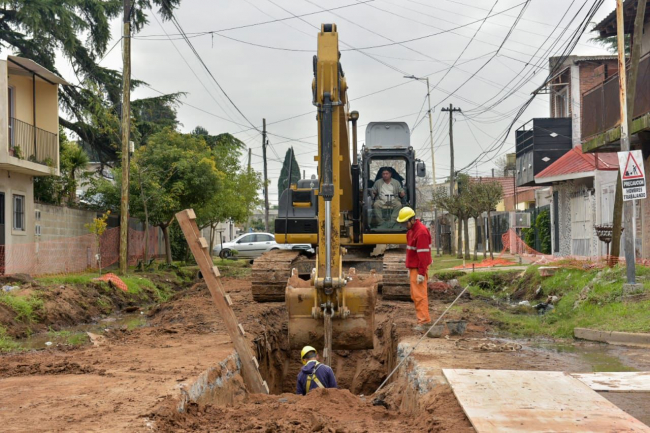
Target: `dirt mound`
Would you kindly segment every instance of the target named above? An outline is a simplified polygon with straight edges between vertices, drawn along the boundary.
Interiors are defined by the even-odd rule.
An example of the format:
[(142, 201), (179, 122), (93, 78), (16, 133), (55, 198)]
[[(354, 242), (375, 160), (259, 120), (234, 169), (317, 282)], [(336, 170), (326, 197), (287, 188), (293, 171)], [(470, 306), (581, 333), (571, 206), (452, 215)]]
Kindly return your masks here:
[(105, 370), (98, 370), (91, 366), (83, 365), (65, 360), (64, 361), (44, 364), (39, 363), (25, 364), (19, 364), (11, 366), (0, 366), (0, 377), (8, 377), (36, 375), (78, 374), (86, 374), (95, 373), (101, 375), (105, 374)]
[(410, 419), (383, 407), (372, 405), (371, 399), (355, 396), (347, 390), (333, 389), (319, 389), (313, 391), (304, 397), (293, 394), (271, 395), (250, 395), (240, 404), (229, 407), (220, 407), (191, 405), (185, 413), (178, 413), (173, 404), (153, 416), (159, 431), (168, 432), (181, 430), (194, 431), (244, 432), (257, 430), (267, 432), (302, 432), (306, 431), (323, 432), (385, 432), (394, 431)]
[(92, 322), (103, 315), (160, 301), (160, 292), (178, 291), (182, 289), (174, 275), (162, 273), (160, 274), (140, 274), (152, 282), (156, 289), (150, 285), (142, 285), (137, 293), (128, 292), (109, 286), (107, 282), (93, 281), (85, 283), (66, 284), (54, 283), (44, 285), (35, 280), (21, 279), (22, 284), (19, 290), (12, 291), (11, 295), (20, 301), (13, 308), (10, 304), (0, 303), (0, 324), (10, 337), (23, 338), (30, 334), (50, 330), (58, 330), (65, 327)]

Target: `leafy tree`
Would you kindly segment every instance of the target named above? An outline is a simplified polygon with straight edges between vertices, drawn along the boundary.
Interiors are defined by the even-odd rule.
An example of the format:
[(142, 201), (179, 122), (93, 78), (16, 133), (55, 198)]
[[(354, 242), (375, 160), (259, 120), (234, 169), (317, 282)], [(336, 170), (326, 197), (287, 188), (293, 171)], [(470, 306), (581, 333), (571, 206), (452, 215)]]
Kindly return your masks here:
[[(610, 36), (602, 37), (597, 30), (595, 30), (596, 23), (591, 23), (592, 27), (591, 31), (596, 33), (597, 35), (587, 40), (588, 41), (604, 48), (608, 51), (613, 54), (618, 54), (618, 39), (616, 35)], [(631, 38), (629, 33), (625, 35), (625, 45), (624, 43), (626, 57), (631, 53), (631, 43), (630, 45)]]
[[(292, 147), (286, 151), (284, 160), (283, 164), (278, 181), (277, 188), (278, 186), (278, 200), (285, 189), (290, 187), (290, 184), (295, 183), (301, 179), (300, 170), (299, 166), (295, 158), (294, 152)], [(291, 166), (291, 172), (290, 181), (286, 182), (289, 177), (290, 164)]]
[(221, 179), (217, 192), (205, 206), (197, 212), (197, 223), (201, 229), (210, 227), (210, 253), (213, 249), (217, 227), (220, 222), (230, 221), (242, 223), (248, 220), (255, 206), (259, 204), (258, 193), (261, 186), (261, 180), (258, 173), (243, 169), (240, 164), (244, 143), (230, 134), (226, 133), (211, 137), (204, 128), (198, 127), (191, 134), (195, 136), (204, 137), (214, 156), (219, 171), (228, 174)]
[[(80, 81), (84, 82), (84, 87), (62, 86), (59, 93), (59, 98), (65, 117), (60, 117), (60, 124), (76, 133), (82, 141), (90, 144), (104, 160), (115, 158), (117, 150), (106, 136), (106, 131), (87, 121), (90, 115), (99, 115), (91, 109), (104, 109), (103, 103), (98, 104), (97, 97), (101, 95), (101, 101), (107, 101), (112, 110), (117, 111), (121, 95), (122, 79), (120, 72), (99, 65), (100, 60), (108, 52), (111, 35), (110, 22), (124, 13), (122, 0), (87, 1), (73, 0), (15, 0), (3, 2), (0, 6), (0, 49), (31, 59), (57, 74), (56, 62), (58, 53), (71, 65)], [(147, 22), (146, 10), (156, 7), (164, 19), (170, 19), (173, 11), (180, 4), (180, 0), (134, 0), (130, 17), (134, 32), (140, 31)], [(88, 91), (88, 87), (96, 87), (98, 92)], [(133, 79), (133, 87), (142, 83)]]
[[(491, 212), (497, 209), (496, 207), (503, 197), (503, 190), (502, 186), (499, 182), (494, 181), (492, 182), (482, 182), (477, 184), (477, 189), (475, 195), (480, 207), (482, 211), (487, 213), (488, 223), (488, 240), (492, 233), (492, 227)], [(491, 239), (488, 243), (490, 247), (490, 258), (494, 260), (493, 253), (493, 249)]]
[[(215, 156), (202, 137), (179, 133), (170, 129), (166, 129), (149, 137), (147, 145), (138, 148), (133, 157), (133, 167), (131, 171), (130, 194), (130, 210), (132, 215), (161, 228), (165, 237), (166, 259), (169, 265), (172, 260), (172, 255), (169, 231), (169, 226), (174, 220), (175, 213), (183, 209), (192, 208), (199, 214), (202, 210), (218, 192), (219, 184), (226, 175), (217, 168)], [(93, 204), (119, 210), (121, 181), (121, 170), (113, 170), (115, 182), (104, 179), (97, 179), (87, 194), (88, 198), (96, 197)]]

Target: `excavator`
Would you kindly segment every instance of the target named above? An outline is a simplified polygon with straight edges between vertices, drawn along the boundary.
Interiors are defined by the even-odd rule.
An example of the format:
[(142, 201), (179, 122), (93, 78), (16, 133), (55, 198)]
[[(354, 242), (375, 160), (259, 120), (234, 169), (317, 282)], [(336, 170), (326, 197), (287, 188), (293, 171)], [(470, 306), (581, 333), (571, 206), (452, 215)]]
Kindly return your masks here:
[[(278, 243), (308, 243), (316, 246), (314, 259), (299, 251), (277, 250), (267, 252), (254, 261), (252, 273), (252, 290), (255, 301), (285, 301), (289, 315), (289, 344), (293, 349), (308, 345), (322, 348), (326, 363), (333, 350), (360, 350), (373, 348), (375, 304), (380, 283), (384, 299), (410, 299), (408, 278), (404, 266), (404, 249), (386, 249), (406, 245), (406, 229), (394, 219), (402, 206), (416, 207), (416, 178), (425, 176), (424, 162), (416, 160), (408, 127), (404, 122), (371, 122), (366, 127), (364, 148), (357, 152), (357, 111), (350, 112), (347, 94), (348, 84), (340, 62), (337, 28), (335, 24), (323, 24), (318, 35), (317, 55), (313, 59), (312, 103), (317, 107), (318, 139), (318, 177), (300, 180), (283, 191), (280, 197), (278, 216), (275, 221), (275, 238)], [(382, 194), (372, 186), (386, 175), (399, 182), (399, 194)]]

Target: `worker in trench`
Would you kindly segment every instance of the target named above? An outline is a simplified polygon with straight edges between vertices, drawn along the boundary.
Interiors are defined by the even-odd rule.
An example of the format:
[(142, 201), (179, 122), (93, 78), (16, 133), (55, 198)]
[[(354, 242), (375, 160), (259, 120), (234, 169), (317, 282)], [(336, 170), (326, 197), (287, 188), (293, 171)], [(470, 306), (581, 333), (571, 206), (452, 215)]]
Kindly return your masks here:
[(301, 352), (301, 359), (303, 366), (298, 375), (297, 382), (297, 389), (296, 394), (301, 395), (305, 395), (310, 391), (317, 388), (337, 388), (337, 383), (332, 369), (326, 365), (318, 362), (318, 355), (316, 349), (310, 346), (305, 346)]
[(417, 325), (413, 328), (417, 332), (425, 332), (431, 325), (431, 321), (429, 313), (427, 290), (428, 274), (428, 267), (432, 263), (431, 250), (431, 236), (429, 231), (421, 221), (415, 218), (415, 213), (413, 209), (409, 207), (405, 207), (401, 209), (397, 218), (397, 222), (402, 224), (408, 229), (407, 234), (407, 243), (406, 260), (405, 264), (409, 271), (410, 287), (411, 298), (415, 305), (417, 321)]

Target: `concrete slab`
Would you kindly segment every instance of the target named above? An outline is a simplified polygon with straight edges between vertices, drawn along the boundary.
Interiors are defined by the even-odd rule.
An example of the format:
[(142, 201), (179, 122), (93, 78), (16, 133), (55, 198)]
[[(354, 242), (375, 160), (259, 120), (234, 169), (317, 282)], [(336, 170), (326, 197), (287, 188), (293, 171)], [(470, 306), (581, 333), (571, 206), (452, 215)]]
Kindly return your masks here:
[(608, 343), (608, 344), (650, 347), (650, 333), (633, 333), (625, 332), (605, 331), (595, 330), (584, 328), (574, 328), (574, 337), (580, 339)]
[(650, 372), (610, 372), (588, 373), (573, 373), (571, 375), (587, 385), (595, 391), (608, 392), (650, 392)]
[(444, 369), (443, 372), (470, 421), (478, 433), (529, 432), (601, 432), (606, 431), (629, 432), (650, 432), (650, 428), (623, 411), (580, 381), (565, 373), (548, 371), (476, 370)]

